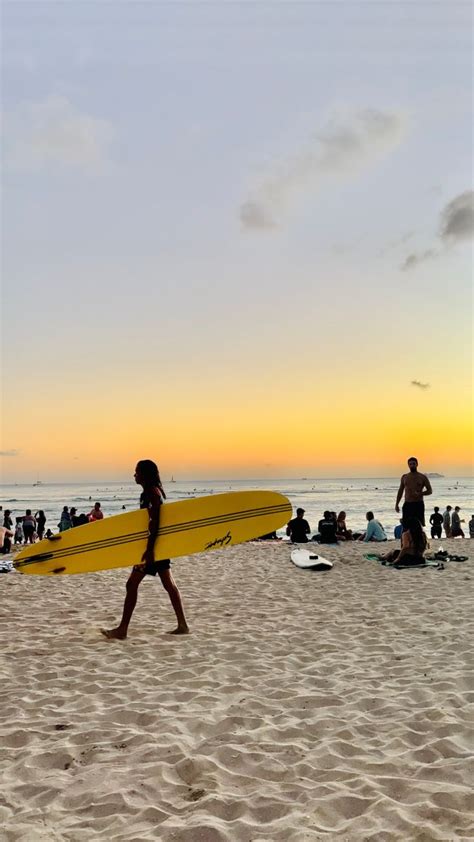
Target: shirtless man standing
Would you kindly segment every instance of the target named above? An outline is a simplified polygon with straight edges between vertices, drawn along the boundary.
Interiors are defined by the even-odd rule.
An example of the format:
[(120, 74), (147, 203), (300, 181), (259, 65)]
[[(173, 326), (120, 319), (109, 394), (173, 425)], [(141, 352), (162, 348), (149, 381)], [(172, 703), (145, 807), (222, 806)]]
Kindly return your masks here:
[(397, 495), (395, 507), (396, 512), (400, 511), (399, 504), (404, 494), (405, 496), (405, 501), (402, 508), (403, 524), (405, 525), (407, 519), (411, 517), (418, 519), (423, 526), (425, 525), (424, 506), (424, 496), (432, 494), (432, 488), (428, 479), (424, 474), (418, 472), (418, 460), (414, 457), (410, 457), (408, 460), (409, 473), (402, 475), (399, 489)]

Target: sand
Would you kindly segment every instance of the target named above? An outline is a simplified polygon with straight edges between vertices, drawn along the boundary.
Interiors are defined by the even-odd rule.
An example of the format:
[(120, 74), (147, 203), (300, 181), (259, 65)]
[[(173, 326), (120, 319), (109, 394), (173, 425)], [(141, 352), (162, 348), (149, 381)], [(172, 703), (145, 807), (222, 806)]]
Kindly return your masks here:
[(289, 561), (289, 546), (284, 544), (250, 544), (175, 562), (172, 568), (183, 595), (192, 635), (172, 638), (165, 633), (175, 625), (171, 607), (159, 582), (147, 577), (142, 586), (127, 642), (106, 641), (99, 633), (100, 626), (114, 624), (120, 615), (127, 570), (56, 579), (2, 574), (1, 655), (0, 820), (2, 840), (88, 842), (93, 839), (177, 842), (309, 842), (313, 840), (461, 840), (474, 838), (472, 786), (474, 776), (472, 732), (474, 688), (468, 660), (473, 640), (474, 541), (443, 541), (444, 548), (470, 556), (465, 564), (448, 563), (445, 570), (390, 570), (362, 558), (368, 547), (358, 544), (326, 549), (325, 555), (337, 563), (329, 574), (296, 570)]

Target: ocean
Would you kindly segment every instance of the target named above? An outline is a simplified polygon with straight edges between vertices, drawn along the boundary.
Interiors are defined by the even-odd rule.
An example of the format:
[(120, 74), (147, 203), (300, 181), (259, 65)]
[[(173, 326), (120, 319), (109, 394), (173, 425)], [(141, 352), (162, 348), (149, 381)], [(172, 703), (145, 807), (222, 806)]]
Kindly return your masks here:
[[(299, 479), (180, 480), (164, 482), (168, 502), (210, 494), (249, 489), (275, 490), (287, 495), (294, 507), (302, 507), (313, 531), (317, 531), (317, 524), (325, 509), (338, 512), (343, 509), (347, 514), (347, 526), (354, 531), (364, 531), (366, 523), (365, 512), (371, 509), (384, 526), (389, 537), (393, 537), (393, 529), (400, 519), (394, 508), (400, 478), (357, 478), (319, 479), (303, 478)], [(90, 511), (96, 501), (100, 502), (105, 515), (109, 516), (138, 508), (140, 489), (133, 480), (121, 482), (96, 481), (76, 483), (0, 484), (0, 503), (4, 509), (11, 509), (13, 517), (23, 515), (28, 507), (35, 513), (39, 509), (44, 510), (47, 520), (46, 526), (56, 531), (63, 505), (76, 507), (78, 514)], [(436, 504), (443, 511), (447, 504), (461, 506), (461, 515), (467, 523), (474, 512), (474, 478), (434, 477), (430, 479), (433, 489), (433, 495), (425, 499), (428, 518)]]

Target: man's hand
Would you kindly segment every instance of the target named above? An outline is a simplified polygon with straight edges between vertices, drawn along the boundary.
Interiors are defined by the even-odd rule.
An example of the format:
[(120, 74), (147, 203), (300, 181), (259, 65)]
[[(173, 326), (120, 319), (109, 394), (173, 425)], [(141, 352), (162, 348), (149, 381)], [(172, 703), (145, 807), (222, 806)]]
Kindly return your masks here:
[(400, 508), (398, 504), (395, 506), (395, 510), (398, 514), (400, 512)]
[(142, 556), (142, 562), (146, 564), (148, 563), (152, 564), (155, 560), (154, 555), (154, 550), (152, 549), (146, 549)]

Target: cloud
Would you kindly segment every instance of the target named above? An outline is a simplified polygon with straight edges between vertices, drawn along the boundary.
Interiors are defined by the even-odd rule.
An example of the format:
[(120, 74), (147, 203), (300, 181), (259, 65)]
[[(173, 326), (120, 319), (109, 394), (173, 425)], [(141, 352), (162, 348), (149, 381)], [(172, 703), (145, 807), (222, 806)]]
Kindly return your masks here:
[(392, 250), (396, 250), (405, 245), (415, 234), (415, 230), (409, 230), (402, 235), (391, 241), (386, 244), (378, 253), (378, 257), (383, 257)]
[(422, 390), (426, 390), (430, 388), (430, 384), (428, 383), (424, 383), (418, 380), (411, 380), (411, 385)]
[(441, 216), (441, 224), (440, 235), (443, 240), (450, 242), (473, 239), (474, 233), (474, 191), (466, 191), (455, 198), (443, 209)]
[(445, 206), (440, 215), (439, 230), (437, 241), (441, 248), (437, 250), (432, 248), (419, 253), (415, 252), (409, 254), (400, 266), (401, 271), (408, 271), (426, 260), (439, 257), (445, 248), (454, 245), (459, 242), (469, 240), (474, 237), (474, 191), (466, 191), (453, 199)]
[(101, 169), (108, 159), (109, 146), (113, 137), (113, 128), (109, 122), (80, 111), (65, 96), (51, 96), (40, 102), (20, 104), (16, 109), (6, 114), (4, 126), (4, 158), (8, 169), (34, 171), (45, 167), (60, 166), (95, 172)]
[(0, 451), (0, 456), (3, 457), (15, 457), (19, 455), (20, 451), (17, 449), (9, 449), (11, 450), (6, 450)]
[(400, 267), (402, 271), (406, 271), (411, 269), (423, 262), (427, 260), (434, 259), (439, 253), (432, 249), (429, 249), (421, 253), (410, 253), (404, 261)]
[(253, 201), (247, 201), (241, 207), (240, 212), (240, 216), (242, 223), (245, 227), (260, 229), (271, 229), (275, 227), (275, 222), (270, 217), (265, 207)]
[(240, 218), (244, 228), (258, 229), (274, 227), (276, 221), (289, 206), (306, 194), (317, 193), (326, 180), (350, 180), (356, 177), (364, 170), (374, 166), (403, 140), (408, 123), (402, 114), (367, 109), (348, 114), (335, 116), (321, 129), (310, 137), (309, 141), (298, 150), (293, 156), (282, 162), (274, 164), (266, 178), (252, 192), (240, 208)]

